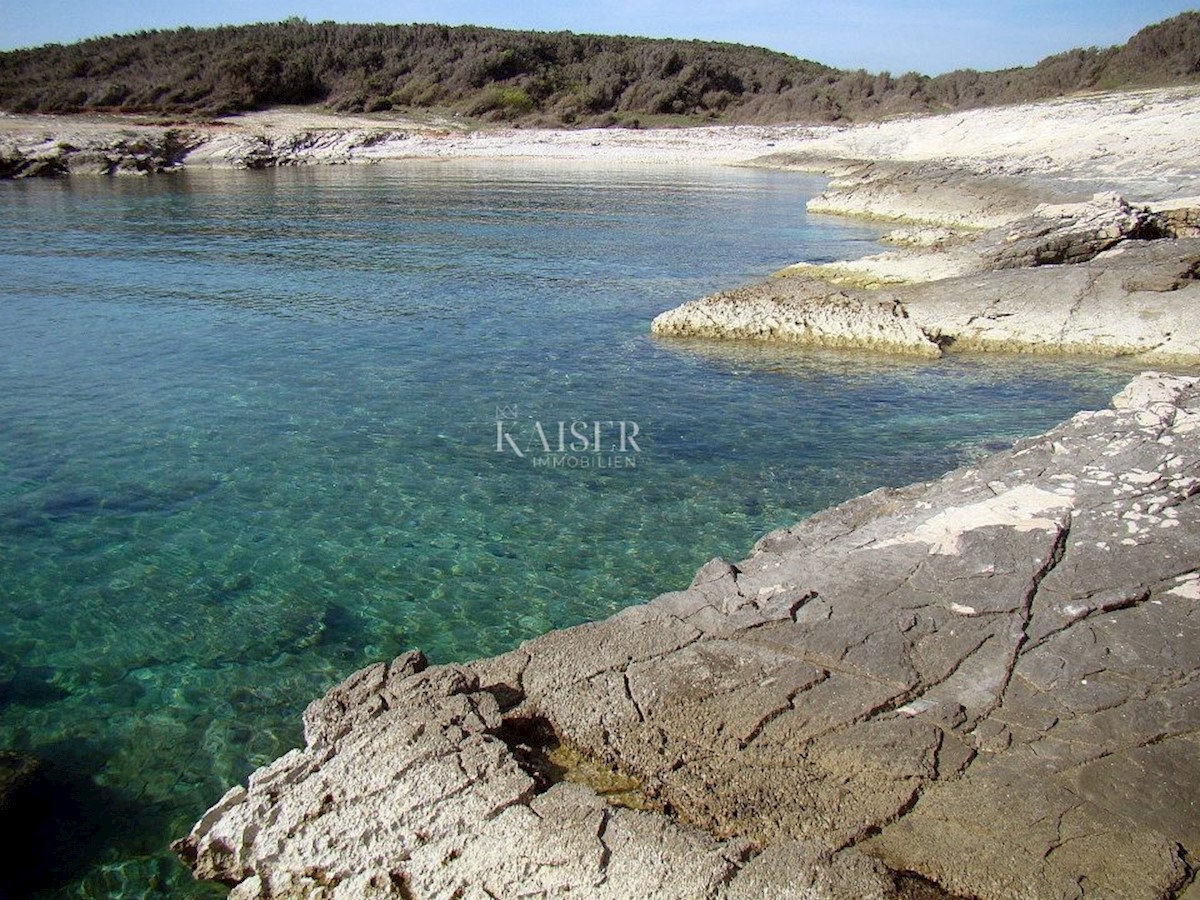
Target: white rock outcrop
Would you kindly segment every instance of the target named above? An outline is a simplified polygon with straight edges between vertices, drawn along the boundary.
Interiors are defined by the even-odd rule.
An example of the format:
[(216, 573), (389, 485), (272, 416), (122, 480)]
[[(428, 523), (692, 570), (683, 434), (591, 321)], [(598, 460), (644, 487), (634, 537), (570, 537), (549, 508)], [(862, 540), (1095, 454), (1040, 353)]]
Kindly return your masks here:
[(842, 291), (813, 293), (811, 288), (824, 289), (826, 285), (794, 279), (784, 279), (717, 294), (663, 313), (654, 319), (651, 326), (652, 333), (664, 337), (704, 337), (791, 342), (826, 348), (855, 348), (932, 357), (940, 355), (940, 349), (908, 316), (902, 305), (893, 300), (857, 297)]

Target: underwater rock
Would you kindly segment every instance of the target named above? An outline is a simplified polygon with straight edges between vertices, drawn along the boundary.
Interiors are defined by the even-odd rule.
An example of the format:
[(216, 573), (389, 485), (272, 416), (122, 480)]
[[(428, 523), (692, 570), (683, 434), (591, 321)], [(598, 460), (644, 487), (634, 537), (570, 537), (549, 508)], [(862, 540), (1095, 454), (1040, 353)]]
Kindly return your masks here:
[(32, 757), (7, 751), (0, 751), (0, 816), (7, 818), (14, 804), (19, 800), (21, 792), (27, 789), (35, 777), (39, 767), (38, 761)]

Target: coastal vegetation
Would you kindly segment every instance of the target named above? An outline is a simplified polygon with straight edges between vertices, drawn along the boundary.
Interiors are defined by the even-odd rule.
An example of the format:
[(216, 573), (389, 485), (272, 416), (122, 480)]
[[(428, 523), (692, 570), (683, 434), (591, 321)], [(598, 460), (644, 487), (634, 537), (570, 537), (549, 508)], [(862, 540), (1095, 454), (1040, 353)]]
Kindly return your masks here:
[(0, 110), (54, 113), (98, 111), (199, 117), (223, 115), (283, 104), (319, 104), (341, 113), (434, 110), (487, 119), (546, 125), (636, 124), (667, 120), (752, 123), (866, 121), (901, 114), (945, 111), (1045, 99), (1085, 90), (1162, 86), (1200, 81), (1200, 12), (1189, 12), (1142, 30), (1121, 47), (1072, 49), (1029, 67), (990, 72), (963, 70), (937, 76), (846, 71), (761, 48), (722, 43), (430, 25), (351, 25), (290, 19), (281, 23), (147, 32), (0, 53)]

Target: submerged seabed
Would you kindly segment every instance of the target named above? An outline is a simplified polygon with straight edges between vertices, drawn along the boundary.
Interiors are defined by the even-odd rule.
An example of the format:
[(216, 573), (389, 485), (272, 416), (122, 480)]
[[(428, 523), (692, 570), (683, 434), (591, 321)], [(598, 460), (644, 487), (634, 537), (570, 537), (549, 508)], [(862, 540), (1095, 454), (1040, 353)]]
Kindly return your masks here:
[(651, 340), (649, 318), (676, 303), (762, 275), (796, 259), (818, 262), (867, 252), (875, 227), (804, 218), (803, 203), (819, 183), (792, 174), (703, 168), (571, 168), (544, 164), (423, 163), (371, 167), (0, 185), (0, 747), (38, 755), (51, 777), (56, 818), (40, 838), (46, 866), (21, 886), (51, 895), (141, 897), (203, 895), (165, 848), (232, 784), (298, 743), (303, 705), (356, 668), (418, 646), (438, 663), (500, 652), (549, 629), (595, 619), (683, 584), (710, 556), (743, 556), (759, 534), (876, 486), (926, 479), (1087, 407), (1103, 406), (1131, 370), (1114, 364), (953, 357), (939, 362)]

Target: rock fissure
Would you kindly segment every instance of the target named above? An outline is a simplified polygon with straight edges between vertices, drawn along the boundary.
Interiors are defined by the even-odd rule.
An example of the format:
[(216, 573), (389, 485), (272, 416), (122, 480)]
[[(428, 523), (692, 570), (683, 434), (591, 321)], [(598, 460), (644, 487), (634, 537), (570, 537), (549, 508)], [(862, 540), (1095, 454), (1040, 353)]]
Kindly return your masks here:
[(646, 717), (632, 692), (629, 681), (628, 669), (621, 671), (622, 685), (624, 690), (625, 696), (633, 707), (639, 723), (645, 723)]
[[(1100, 274), (1093, 274), (1088, 279), (1085, 287), (1076, 294), (1065, 313), (1058, 338), (1060, 344), (1065, 345), (1069, 342), (1069, 336), (1085, 303), (1085, 299), (1094, 293)], [(1160, 345), (1166, 343), (1160, 341)]]
[(852, 848), (860, 845), (864, 842), (879, 835), (889, 826), (901, 820), (916, 808), (925, 789), (931, 783), (921, 779), (915, 779), (907, 798), (892, 813), (881, 820), (863, 826), (856, 832), (848, 837), (839, 849)]
[(600, 880), (595, 884), (598, 888), (608, 880), (608, 869), (612, 856), (612, 852), (605, 839), (611, 819), (611, 813), (606, 809), (601, 809), (600, 819), (596, 834), (596, 838), (600, 845), (601, 852), (598, 864), (601, 874)]
[(1048, 558), (1033, 576), (1029, 587), (1022, 601), (1020, 612), (1020, 633), (1008, 664), (1004, 681), (995, 703), (984, 715), (988, 714), (1001, 704), (1008, 685), (1012, 678), (1015, 667), (1029, 640), (1029, 630), (1035, 614), (1035, 606), (1040, 588), (1044, 581), (1066, 557), (1071, 530), (1071, 517), (1069, 516), (1059, 523)]
[(1170, 900), (1183, 900), (1188, 895), (1189, 891), (1198, 881), (1200, 873), (1193, 861), (1190, 852), (1181, 844), (1176, 844), (1176, 851), (1185, 868), (1184, 874), (1177, 885), (1173, 887), (1170, 896)]
[(899, 592), (912, 589), (912, 581), (914, 577), (922, 568), (924, 564), (924, 560), (916, 560), (911, 566), (897, 585), (882, 596), (883, 601), (889, 599), (894, 595)]
[[(1088, 623), (1093, 617), (1134, 608), (1150, 600), (1152, 593), (1150, 589), (1143, 589), (1132, 595), (1117, 598), (1089, 608), (1077, 617), (1071, 619), (1060, 626), (1047, 631), (1024, 648), (1026, 652), (1036, 650), (1078, 625)], [(1072, 599), (1083, 601), (1089, 600), (1099, 592)]]
[[(1077, 834), (1069, 838), (1063, 839), (1063, 823), (1067, 816), (1084, 806), (1084, 801), (1077, 800), (1065, 809), (1058, 811), (1055, 817), (1054, 836), (1042, 856), (1043, 860), (1047, 860), (1067, 843), (1073, 840), (1082, 840), (1096, 836), (1094, 834)], [(1040, 824), (1035, 821), (1034, 825)]]
[(787, 611), (787, 617), (795, 622), (800, 611), (803, 608), (812, 601), (819, 599), (819, 594), (814, 591), (809, 591), (794, 599), (788, 604)]
[(799, 663), (806, 663), (822, 671), (826, 677), (836, 674), (859, 679), (885, 689), (895, 690), (899, 688), (895, 683), (852, 667), (836, 665), (837, 661), (828, 656), (811, 654), (796, 648), (781, 647), (774, 642), (755, 636), (755, 632), (775, 624), (777, 622), (765, 622), (743, 629), (743, 640), (748, 644), (784, 654)]
[[(1054, 629), (1047, 631), (1035, 641), (1029, 643), (1025, 650), (1035, 650), (1078, 625), (1089, 624), (1093, 618), (1108, 613), (1120, 612), (1139, 606), (1151, 598), (1151, 590), (1145, 589), (1131, 596), (1125, 596), (1091, 607), (1085, 612)], [(1090, 600), (1094, 594), (1082, 596), (1077, 600)]]
[(994, 634), (988, 633), (983, 635), (954, 661), (945, 673), (936, 678), (927, 681), (923, 680), (918, 684), (888, 700), (878, 708), (874, 715), (891, 715), (896, 713), (916, 715), (921, 711), (915, 707), (910, 710), (905, 709), (921, 702), (925, 697), (955, 677), (966, 663), (987, 645), (997, 639)]
[(1081, 759), (1070, 767), (1059, 770), (1056, 774), (1060, 776), (1064, 776), (1089, 767), (1114, 757), (1127, 757), (1135, 751), (1154, 747), (1166, 741), (1191, 737), (1200, 735), (1200, 729), (1190, 729), (1181, 731), (1161, 731), (1149, 737), (1132, 744), (1108, 748), (1090, 756)]
[(746, 735), (738, 740), (738, 750), (745, 750), (757, 741), (763, 731), (769, 724), (785, 714), (794, 710), (794, 699), (802, 693), (820, 684), (829, 678), (829, 671), (821, 671), (817, 681), (789, 693), (781, 704), (774, 708), (769, 710), (753, 724)]

